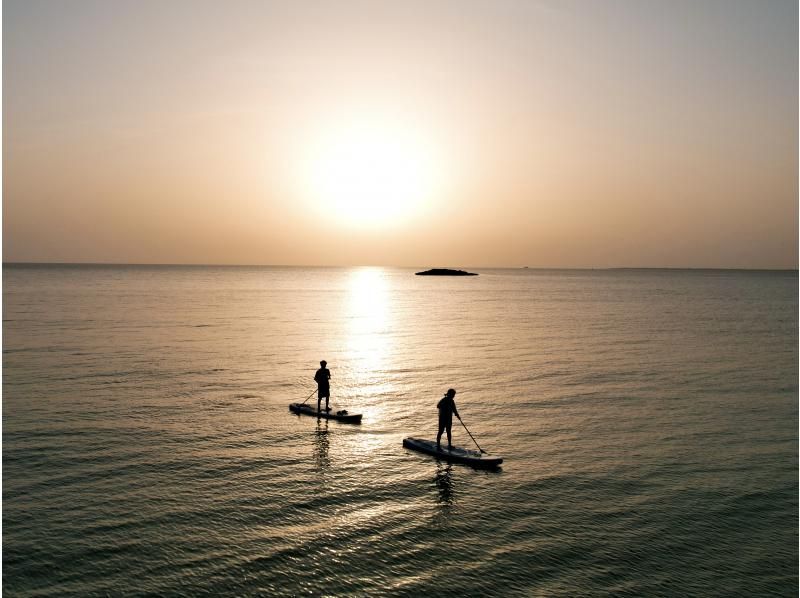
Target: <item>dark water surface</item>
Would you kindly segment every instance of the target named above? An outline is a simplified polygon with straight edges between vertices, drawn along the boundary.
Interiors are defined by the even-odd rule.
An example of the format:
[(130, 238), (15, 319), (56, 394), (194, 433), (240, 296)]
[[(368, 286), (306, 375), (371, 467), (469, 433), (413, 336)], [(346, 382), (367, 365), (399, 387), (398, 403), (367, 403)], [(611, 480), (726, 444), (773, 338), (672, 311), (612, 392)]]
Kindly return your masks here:
[[(4, 266), (3, 275), (3, 591), (10, 596), (115, 595), (461, 595), (564, 596), (593, 595), (797, 596), (798, 586), (798, 282), (797, 272), (479, 270), (479, 277), (430, 279), (402, 269)], [(437, 401), (452, 385), (464, 421), (483, 448), (506, 459), (501, 472), (488, 472), (442, 463), (402, 448), (403, 436), (434, 437)], [(365, 414), (361, 426), (291, 415), (286, 407), (313, 392), (313, 372), (324, 357), (332, 371), (333, 406)], [(463, 428), (455, 427), (455, 444), (472, 445)]]

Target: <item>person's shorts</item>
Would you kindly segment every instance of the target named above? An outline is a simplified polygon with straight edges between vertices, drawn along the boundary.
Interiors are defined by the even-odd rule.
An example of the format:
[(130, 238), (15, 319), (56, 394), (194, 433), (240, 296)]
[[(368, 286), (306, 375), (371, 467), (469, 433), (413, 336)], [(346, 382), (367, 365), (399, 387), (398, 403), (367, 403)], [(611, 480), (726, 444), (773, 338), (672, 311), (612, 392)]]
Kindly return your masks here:
[(319, 399), (324, 398), (329, 398), (330, 394), (329, 388), (324, 388), (320, 387), (319, 389), (318, 387), (318, 397)]

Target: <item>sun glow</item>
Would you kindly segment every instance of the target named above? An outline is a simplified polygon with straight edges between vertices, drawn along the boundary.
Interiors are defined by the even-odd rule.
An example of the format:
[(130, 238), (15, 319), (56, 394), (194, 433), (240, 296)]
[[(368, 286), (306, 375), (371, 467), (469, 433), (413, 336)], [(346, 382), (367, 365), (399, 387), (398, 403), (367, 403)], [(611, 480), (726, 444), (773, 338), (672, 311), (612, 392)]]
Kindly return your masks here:
[(317, 144), (310, 161), (307, 178), (313, 205), (327, 216), (345, 224), (358, 227), (387, 227), (423, 215), (437, 191), (436, 163), (432, 144), (410, 131), (399, 128), (361, 125), (332, 131)]

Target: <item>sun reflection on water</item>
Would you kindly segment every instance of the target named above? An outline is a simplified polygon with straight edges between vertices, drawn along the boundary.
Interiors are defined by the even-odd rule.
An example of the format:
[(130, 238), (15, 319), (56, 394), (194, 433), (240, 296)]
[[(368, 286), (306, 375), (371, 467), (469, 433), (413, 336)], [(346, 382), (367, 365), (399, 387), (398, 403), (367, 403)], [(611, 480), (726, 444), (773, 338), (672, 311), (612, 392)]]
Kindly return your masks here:
[(347, 326), (345, 347), (347, 359), (351, 365), (354, 385), (371, 396), (387, 392), (391, 385), (387, 383), (386, 372), (392, 351), (392, 344), (390, 332), (392, 317), (390, 306), (389, 285), (386, 272), (379, 268), (359, 268), (352, 273), (349, 283), (349, 294), (346, 306), (346, 314)]
[(387, 293), (388, 285), (385, 272), (379, 268), (359, 268), (351, 274), (349, 285), (350, 292), (348, 306), (348, 315), (351, 325), (351, 332), (358, 334), (371, 334), (385, 332), (389, 323)]

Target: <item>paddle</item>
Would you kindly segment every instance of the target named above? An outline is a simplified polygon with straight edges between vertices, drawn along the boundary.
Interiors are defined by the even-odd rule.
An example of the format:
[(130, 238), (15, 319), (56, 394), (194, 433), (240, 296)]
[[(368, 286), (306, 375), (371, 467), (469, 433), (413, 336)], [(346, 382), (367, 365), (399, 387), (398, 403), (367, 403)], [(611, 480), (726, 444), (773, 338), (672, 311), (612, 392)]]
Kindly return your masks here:
[(315, 390), (300, 404), (305, 404), (314, 394), (317, 391)]
[(481, 448), (476, 441), (473, 436), (464, 423), (460, 416), (457, 416), (462, 425), (465, 429), (476, 445), (481, 453), (485, 454), (489, 454)]

